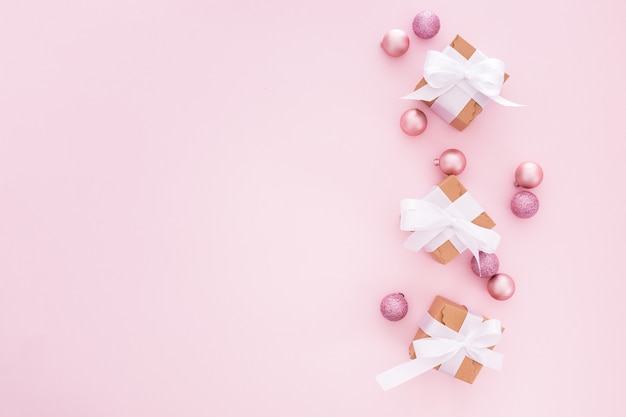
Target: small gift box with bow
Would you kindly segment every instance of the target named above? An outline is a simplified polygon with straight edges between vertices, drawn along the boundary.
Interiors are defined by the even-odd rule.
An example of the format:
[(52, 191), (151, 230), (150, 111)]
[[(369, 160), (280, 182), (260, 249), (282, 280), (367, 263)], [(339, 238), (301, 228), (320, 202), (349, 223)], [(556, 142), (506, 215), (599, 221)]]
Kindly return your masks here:
[(501, 340), (503, 328), (498, 320), (490, 319), (470, 311), (465, 307), (439, 296), (437, 296), (421, 322), (419, 328), (409, 349), (410, 360), (378, 375), (376, 379), (384, 390), (393, 388), (433, 368), (472, 384), (483, 366), (500, 370), (502, 365), (503, 355), (493, 351), (493, 347)]
[(448, 263), (466, 249), (469, 249), (478, 261), (480, 251), (491, 253), (495, 252), (500, 242), (500, 235), (491, 229), (496, 225), (489, 216), (461, 183), (456, 176), (450, 175), (421, 200), (410, 198), (406, 198), (400, 201), (400, 230), (413, 231), (404, 244), (406, 248), (416, 251), (423, 249), (431, 253), (434, 258), (443, 264)]
[(454, 175), (450, 175), (422, 199), (401, 199), (401, 217), (400, 226), (401, 230), (414, 232), (406, 239), (404, 246), (417, 252), (423, 248), (442, 264), (448, 263), (466, 249), (469, 249), (478, 261), (480, 251), (491, 253), (495, 252), (501, 237), (492, 229), (496, 224)]
[(464, 130), (481, 112), (487, 103), (492, 100), (504, 106), (517, 107), (523, 106), (505, 99), (500, 96), (501, 87), (508, 77), (504, 70), (504, 64), (500, 59), (489, 58), (475, 48), (461, 37), (457, 35), (450, 45), (441, 52), (428, 50), (424, 66), (424, 78), (417, 84), (415, 91), (402, 98), (409, 99), (422, 100), (437, 114), (447, 122), (460, 131)]

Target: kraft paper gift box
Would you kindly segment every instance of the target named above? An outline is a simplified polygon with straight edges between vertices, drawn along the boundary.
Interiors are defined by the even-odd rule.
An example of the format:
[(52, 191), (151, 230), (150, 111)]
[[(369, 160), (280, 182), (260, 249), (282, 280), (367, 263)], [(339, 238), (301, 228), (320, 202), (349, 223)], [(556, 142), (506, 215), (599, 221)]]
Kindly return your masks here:
[(401, 384), (431, 369), (435, 369), (468, 383), (473, 383), (484, 365), (497, 370), (502, 368), (503, 355), (493, 350), (494, 346), (501, 340), (503, 328), (499, 321), (485, 317), (481, 314), (469, 311), (466, 307), (437, 295), (424, 317), (409, 349), (409, 361), (399, 365), (377, 376), (378, 383), (386, 390)]
[(509, 77), (504, 71), (504, 64), (500, 59), (489, 58), (460, 36), (458, 34), (453, 41), (441, 52), (429, 50), (424, 67), (424, 78), (415, 86), (415, 91), (403, 98), (422, 100), (439, 116), (458, 130), (462, 131), (480, 114), (489, 101), (495, 101), (504, 106), (517, 107), (522, 106), (509, 101), (499, 96), (502, 85)]
[(499, 235), (492, 229), (496, 224), (471, 195), (455, 175), (450, 175), (422, 199), (402, 199), (401, 204), (401, 230), (412, 232), (404, 246), (415, 251), (425, 249), (440, 263), (447, 264), (466, 249), (470, 250), (477, 259), (479, 250), (489, 253), (495, 252), (500, 240)]

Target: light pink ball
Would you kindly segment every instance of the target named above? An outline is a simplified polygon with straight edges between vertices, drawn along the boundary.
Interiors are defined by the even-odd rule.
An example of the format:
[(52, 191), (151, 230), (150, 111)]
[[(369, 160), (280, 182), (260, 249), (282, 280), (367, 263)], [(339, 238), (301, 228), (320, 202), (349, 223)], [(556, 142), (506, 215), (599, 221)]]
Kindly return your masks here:
[(520, 186), (526, 188), (533, 188), (538, 186), (542, 182), (543, 178), (543, 171), (541, 167), (538, 163), (530, 161), (526, 161), (518, 166), (515, 172), (515, 181), (514, 186)]
[(417, 109), (409, 109), (403, 113), (400, 119), (400, 125), (403, 132), (410, 136), (415, 136), (419, 135), (424, 132), (427, 126), (427, 119), (425, 114), (421, 110)]
[(439, 158), (434, 161), (435, 165), (439, 167), (444, 174), (449, 175), (457, 175), (461, 174), (464, 170), (466, 166), (466, 158), (462, 151), (455, 149), (447, 149), (441, 154)]
[(440, 28), (440, 20), (438, 16), (433, 12), (428, 10), (424, 10), (419, 12), (414, 18), (412, 26), (415, 34), (420, 38), (425, 39), (429, 39), (435, 36), (439, 32)]
[(510, 206), (512, 211), (514, 215), (520, 218), (529, 218), (533, 216), (538, 212), (539, 208), (539, 201), (535, 194), (529, 191), (520, 191), (513, 196), (511, 202)]
[(380, 310), (384, 318), (391, 321), (397, 321), (405, 317), (408, 311), (408, 304), (403, 293), (393, 293), (385, 296), (382, 300), (380, 306)]
[(494, 299), (502, 301), (511, 298), (515, 291), (515, 283), (512, 277), (506, 274), (499, 273), (490, 278), (488, 282), (487, 288), (489, 293)]
[(480, 251), (479, 250), (480, 269), (480, 274), (479, 272), (478, 263), (475, 257), (472, 257), (471, 262), (471, 268), (474, 274), (482, 278), (489, 278), (498, 273), (499, 267), (499, 260), (495, 253), (488, 253)]
[(399, 29), (392, 29), (384, 35), (383, 39), (381, 42), (381, 46), (385, 53), (393, 57), (398, 57), (404, 54), (408, 50), (410, 42), (408, 35), (403, 31)]

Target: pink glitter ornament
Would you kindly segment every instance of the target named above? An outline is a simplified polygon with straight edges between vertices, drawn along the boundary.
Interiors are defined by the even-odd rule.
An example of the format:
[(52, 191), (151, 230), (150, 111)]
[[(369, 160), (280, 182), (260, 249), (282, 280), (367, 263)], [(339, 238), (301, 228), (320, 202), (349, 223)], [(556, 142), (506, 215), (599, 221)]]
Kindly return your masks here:
[(384, 318), (391, 321), (397, 321), (405, 317), (407, 313), (408, 309), (408, 304), (403, 293), (392, 293), (385, 296), (382, 300), (380, 306), (380, 310)]
[(457, 175), (461, 174), (464, 170), (466, 166), (466, 159), (464, 153), (457, 149), (448, 149), (441, 154), (439, 158), (434, 160), (434, 164), (439, 167), (444, 174), (449, 175)]
[(502, 301), (509, 299), (514, 294), (515, 290), (515, 283), (512, 277), (506, 274), (499, 273), (490, 278), (488, 282), (487, 288), (489, 293), (494, 299)]
[(489, 278), (498, 273), (499, 267), (499, 260), (495, 253), (487, 253), (479, 250), (480, 269), (479, 273), (478, 263), (475, 257), (472, 257), (471, 262), (471, 268), (474, 274), (482, 278)]
[(529, 191), (520, 191), (514, 195), (511, 201), (510, 207), (515, 216), (522, 218), (529, 218), (535, 215), (539, 209), (539, 201), (535, 194)]
[(412, 25), (414, 33), (420, 38), (425, 39), (429, 39), (435, 36), (438, 32), (440, 28), (440, 21), (438, 16), (433, 12), (428, 10), (424, 10), (419, 12), (415, 17)]
[(409, 109), (403, 113), (400, 119), (400, 125), (403, 132), (410, 136), (415, 136), (419, 135), (424, 132), (427, 126), (427, 119), (425, 114), (421, 110), (417, 109)]
[(543, 178), (543, 171), (540, 165), (535, 162), (529, 161), (524, 162), (518, 166), (515, 172), (515, 181), (514, 185), (517, 187), (520, 186), (526, 188), (533, 188), (538, 186), (542, 182)]
[(393, 57), (398, 57), (404, 54), (408, 50), (410, 42), (408, 35), (403, 31), (399, 29), (392, 29), (384, 35), (383, 39), (381, 42), (381, 46), (385, 53)]

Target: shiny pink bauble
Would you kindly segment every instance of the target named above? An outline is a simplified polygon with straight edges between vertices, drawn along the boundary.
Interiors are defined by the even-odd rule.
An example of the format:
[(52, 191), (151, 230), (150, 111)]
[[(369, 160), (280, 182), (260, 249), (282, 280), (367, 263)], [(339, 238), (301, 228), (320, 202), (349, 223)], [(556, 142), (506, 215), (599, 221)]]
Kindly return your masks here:
[(510, 298), (514, 294), (515, 290), (515, 283), (512, 277), (506, 274), (498, 273), (489, 279), (487, 286), (488, 292), (494, 299), (502, 301)]
[(471, 268), (474, 274), (482, 278), (488, 278), (498, 273), (499, 267), (499, 260), (495, 253), (487, 253), (479, 250), (480, 270), (479, 272), (478, 263), (475, 257), (472, 257), (471, 262)]
[(403, 31), (399, 29), (392, 29), (384, 35), (383, 39), (381, 42), (381, 46), (385, 53), (393, 57), (398, 57), (404, 54), (408, 50), (410, 42), (408, 35)]
[(403, 113), (400, 119), (400, 124), (401, 128), (406, 134), (411, 136), (415, 136), (419, 135), (424, 132), (427, 126), (427, 119), (425, 114), (421, 110), (417, 109), (409, 109)]
[(380, 310), (384, 318), (391, 321), (397, 321), (405, 317), (408, 311), (408, 304), (403, 293), (393, 293), (385, 296), (382, 300), (380, 304)]
[(466, 159), (464, 153), (457, 149), (448, 149), (443, 152), (438, 159), (435, 159), (434, 164), (439, 167), (444, 174), (449, 175), (458, 175), (463, 172), (466, 166)]
[(510, 207), (515, 216), (526, 219), (532, 217), (538, 212), (539, 208), (539, 201), (535, 194), (529, 191), (521, 191), (512, 196)]
[(440, 20), (438, 16), (433, 12), (428, 10), (424, 10), (419, 12), (414, 18), (412, 26), (414, 33), (420, 38), (425, 39), (429, 39), (435, 36), (439, 32), (440, 28)]
[(526, 161), (518, 166), (515, 172), (515, 181), (514, 186), (520, 186), (526, 188), (533, 188), (538, 186), (542, 182), (543, 178), (543, 171), (540, 165), (535, 162), (530, 161)]

